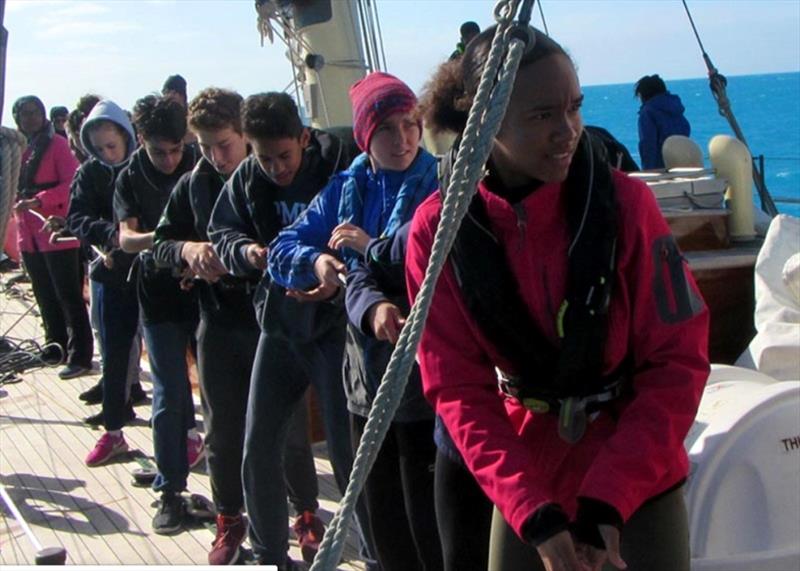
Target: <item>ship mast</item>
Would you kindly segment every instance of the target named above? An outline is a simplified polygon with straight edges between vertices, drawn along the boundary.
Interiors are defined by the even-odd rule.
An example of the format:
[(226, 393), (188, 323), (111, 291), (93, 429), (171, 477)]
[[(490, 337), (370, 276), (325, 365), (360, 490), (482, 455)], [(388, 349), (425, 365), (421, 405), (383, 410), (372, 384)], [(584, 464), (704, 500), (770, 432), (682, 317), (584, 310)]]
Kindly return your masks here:
[(313, 127), (327, 129), (352, 126), (352, 117), (348, 94), (349, 87), (367, 73), (385, 67), (376, 0), (255, 0), (259, 19), (258, 26), (263, 38), (268, 38), (271, 43), (276, 35), (288, 48), (288, 57), (293, 68), (295, 89)]

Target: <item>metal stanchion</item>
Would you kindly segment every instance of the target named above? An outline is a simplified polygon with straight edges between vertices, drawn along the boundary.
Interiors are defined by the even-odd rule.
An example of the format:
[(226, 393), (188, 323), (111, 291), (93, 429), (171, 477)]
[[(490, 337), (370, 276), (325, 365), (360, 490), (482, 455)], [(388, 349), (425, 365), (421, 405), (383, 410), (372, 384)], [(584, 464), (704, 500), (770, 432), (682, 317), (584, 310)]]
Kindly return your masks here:
[(29, 540), (36, 550), (35, 561), (35, 565), (64, 565), (66, 561), (67, 555), (66, 549), (62, 547), (43, 547), (34, 534), (3, 485), (0, 483), (0, 496), (7, 507), (21, 527)]

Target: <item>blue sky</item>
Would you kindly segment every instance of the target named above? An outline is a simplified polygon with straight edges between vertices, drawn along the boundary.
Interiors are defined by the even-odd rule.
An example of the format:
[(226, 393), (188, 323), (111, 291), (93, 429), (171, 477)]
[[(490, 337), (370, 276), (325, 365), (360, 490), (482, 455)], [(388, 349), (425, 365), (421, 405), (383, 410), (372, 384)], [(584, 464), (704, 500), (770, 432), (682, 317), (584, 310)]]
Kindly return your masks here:
[[(168, 74), (181, 73), (189, 81), (189, 96), (208, 85), (233, 88), (246, 95), (256, 92), (285, 89), (292, 77), (282, 44), (260, 46), (253, 0), (135, 0), (67, 1), (7, 0), (5, 25), (9, 32), (3, 124), (13, 124), (9, 109), (15, 98), (31, 92), (40, 96), (48, 107), (61, 103), (71, 108), (82, 93), (96, 92), (130, 109), (136, 99), (159, 88)], [(679, 0), (544, 0), (543, 7), (550, 33), (568, 49), (576, 61), (583, 84), (631, 83), (644, 74), (657, 72), (667, 79), (705, 76), (705, 68), (683, 8)], [(800, 0), (689, 0), (689, 5), (708, 53), (722, 73), (734, 75), (800, 70)], [(484, 27), (490, 24), (494, 0), (378, 0), (389, 69), (419, 91), (434, 67), (453, 50), (461, 21), (474, 20)], [(538, 10), (533, 22), (541, 27)]]

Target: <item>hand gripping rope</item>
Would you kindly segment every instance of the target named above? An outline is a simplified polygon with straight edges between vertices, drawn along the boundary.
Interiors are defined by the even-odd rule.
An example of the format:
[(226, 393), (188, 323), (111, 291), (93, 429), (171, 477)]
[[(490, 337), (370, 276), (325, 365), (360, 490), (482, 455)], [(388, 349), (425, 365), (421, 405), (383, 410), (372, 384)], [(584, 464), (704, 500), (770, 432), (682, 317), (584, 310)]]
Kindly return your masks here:
[[(370, 412), (356, 455), (347, 490), (329, 527), (310, 571), (333, 571), (340, 560), (350, 519), (363, 486), (404, 392), (428, 312), (435, 286), (462, 220), (467, 211), (505, 113), (519, 63), (528, 45), (535, 41), (527, 31), (534, 0), (498, 0), (493, 13), (498, 25), (476, 95), (470, 111), (462, 142), (456, 158), (450, 183), (444, 198), (441, 215), (424, 279), (393, 353)], [(522, 7), (517, 24), (513, 20), (521, 3)]]

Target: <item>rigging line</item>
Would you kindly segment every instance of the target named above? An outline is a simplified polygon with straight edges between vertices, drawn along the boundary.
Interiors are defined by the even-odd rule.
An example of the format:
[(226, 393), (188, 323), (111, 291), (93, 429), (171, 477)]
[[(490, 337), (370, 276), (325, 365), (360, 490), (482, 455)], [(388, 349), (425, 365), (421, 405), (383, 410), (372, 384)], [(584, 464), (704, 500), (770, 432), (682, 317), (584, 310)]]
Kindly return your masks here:
[(367, 35), (365, 20), (363, 9), (362, 0), (358, 0), (356, 4), (357, 4), (361, 35), (362, 45), (365, 51), (367, 62), (368, 72), (372, 72), (376, 69), (373, 64), (372, 55), (370, 51), (369, 41)]
[(682, 0), (682, 2), (695, 36), (700, 48), (703, 55), (707, 57), (707, 55), (700, 37), (694, 22), (690, 11), (687, 4), (686, 0)]
[(322, 79), (320, 75), (319, 70), (315, 69), (311, 69), (315, 74), (317, 79), (317, 83), (319, 90), (322, 108), (325, 119), (327, 129), (333, 126), (331, 123), (328, 111)]
[(383, 39), (379, 13), (378, 12), (378, 0), (374, 0), (375, 19), (377, 24), (377, 29), (380, 46), (380, 49), (383, 61), (383, 67), (384, 71), (388, 71), (388, 67), (386, 59), (386, 55), (384, 47), (384, 43)]
[(542, 6), (542, 0), (539, 0), (537, 3), (545, 34), (549, 36), (549, 32)]
[(372, 8), (371, 4), (372, 4), (371, 0), (365, 0), (365, 12), (367, 23), (370, 43), (375, 62), (375, 71), (379, 71), (381, 67), (376, 38), (375, 33), (375, 29)]
[(373, 4), (372, 0), (366, 0), (366, 4), (369, 28), (370, 32), (370, 40), (372, 44), (373, 53), (375, 54), (376, 69), (381, 69), (380, 56), (377, 41), (374, 17)]
[[(686, 0), (681, 0), (700, 48), (708, 73), (710, 88), (718, 106), (719, 113), (727, 120), (737, 139), (744, 144), (747, 150), (752, 154), (750, 148), (734, 114), (726, 90), (727, 80), (716, 68), (705, 50), (687, 4)], [(766, 186), (763, 172), (754, 161), (752, 175), (761, 203), (761, 208), (772, 217), (777, 215), (778, 211)]]

